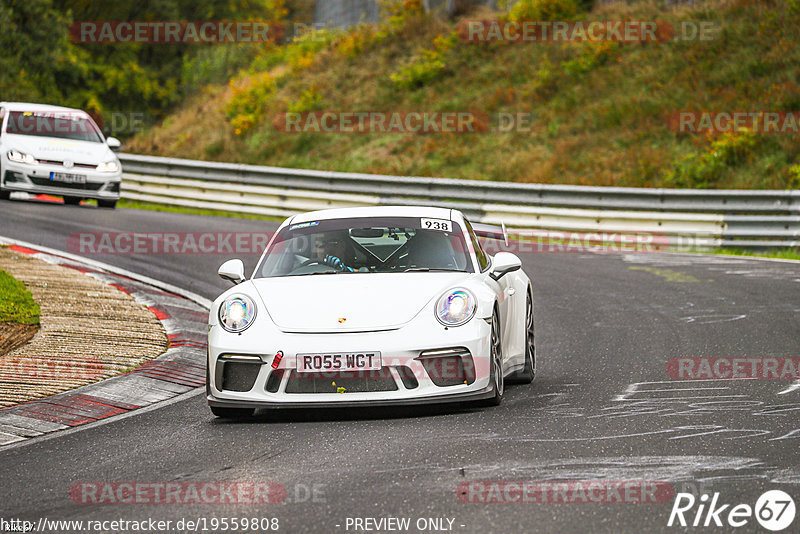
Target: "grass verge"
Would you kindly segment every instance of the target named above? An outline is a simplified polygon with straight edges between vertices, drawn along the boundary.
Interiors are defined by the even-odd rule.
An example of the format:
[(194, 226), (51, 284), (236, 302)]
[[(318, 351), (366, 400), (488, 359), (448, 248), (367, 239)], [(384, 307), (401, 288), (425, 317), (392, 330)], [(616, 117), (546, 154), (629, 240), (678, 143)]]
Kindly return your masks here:
[(714, 251), (715, 254), (743, 256), (749, 256), (782, 259), (795, 260), (800, 261), (800, 250), (796, 249), (782, 249), (777, 251), (763, 252), (752, 251), (732, 248), (725, 248)]
[(4, 271), (0, 270), (0, 322), (11, 322), (28, 325), (39, 325), (40, 310), (38, 305), (33, 299), (31, 293), (27, 290), (23, 284), (12, 277)]
[(197, 208), (192, 208), (177, 206), (170, 206), (159, 204), (128, 200), (120, 200), (117, 205), (121, 208), (146, 210), (208, 216), (215, 216), (245, 219), (262, 220), (277, 221), (281, 222), (286, 218), (273, 216), (220, 210)]

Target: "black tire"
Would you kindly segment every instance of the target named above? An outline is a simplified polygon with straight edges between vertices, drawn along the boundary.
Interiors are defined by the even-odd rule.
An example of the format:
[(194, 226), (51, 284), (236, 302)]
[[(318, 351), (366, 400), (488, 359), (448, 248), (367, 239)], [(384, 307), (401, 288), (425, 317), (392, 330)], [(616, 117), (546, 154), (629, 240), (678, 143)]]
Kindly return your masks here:
[(210, 406), (212, 413), (217, 417), (227, 419), (243, 419), (252, 417), (254, 413), (254, 409), (240, 408), (230, 408)]
[(117, 202), (117, 200), (98, 200), (97, 203), (99, 208), (104, 208), (115, 209)]
[(0, 190), (0, 200), (10, 200), (10, 191), (6, 191)]
[(505, 382), (502, 367), (502, 355), (501, 336), (499, 328), (499, 319), (496, 309), (492, 318), (491, 343), (490, 353), (491, 361), (490, 382), (494, 387), (494, 395), (485, 401), (486, 406), (497, 406), (501, 404), (505, 386)]
[(526, 320), (525, 367), (509, 376), (509, 379), (518, 384), (530, 384), (534, 380), (536, 372), (535, 340), (533, 310), (533, 303), (531, 294), (528, 292), (526, 303)]
[(65, 205), (79, 205), (82, 199), (79, 197), (64, 196), (63, 199)]

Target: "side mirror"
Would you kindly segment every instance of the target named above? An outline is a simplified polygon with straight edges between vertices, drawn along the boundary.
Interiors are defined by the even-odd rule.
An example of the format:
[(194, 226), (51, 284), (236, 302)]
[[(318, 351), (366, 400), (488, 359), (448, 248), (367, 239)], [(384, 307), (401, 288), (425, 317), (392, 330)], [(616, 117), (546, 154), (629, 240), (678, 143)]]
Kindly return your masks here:
[(106, 143), (112, 151), (116, 152), (120, 150), (121, 146), (121, 144), (120, 140), (114, 137), (109, 137), (106, 139)]
[(239, 284), (245, 280), (243, 260), (237, 259), (232, 259), (223, 263), (218, 270), (218, 275), (224, 279), (232, 282), (235, 284)]
[(510, 272), (516, 271), (521, 269), (521, 260), (514, 254), (506, 252), (499, 252), (493, 257), (492, 270), (490, 275), (494, 280), (498, 280), (506, 274)]

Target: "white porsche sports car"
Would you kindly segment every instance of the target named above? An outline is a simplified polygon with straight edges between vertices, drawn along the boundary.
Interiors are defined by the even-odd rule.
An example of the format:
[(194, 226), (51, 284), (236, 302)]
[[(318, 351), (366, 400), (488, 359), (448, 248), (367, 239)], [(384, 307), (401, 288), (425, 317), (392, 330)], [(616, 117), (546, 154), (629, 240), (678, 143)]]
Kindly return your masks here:
[(471, 401), (500, 404), (506, 381), (530, 383), (535, 375), (535, 359), (532, 285), (516, 255), (502, 251), (491, 257), (483, 251), (478, 237), (506, 239), (504, 228), (470, 223), (458, 210), (427, 207), (365, 207), (324, 210), (293, 216), (286, 220), (272, 237), (251, 278), (246, 280), (242, 260), (229, 260), (220, 267), (218, 275), (237, 284), (214, 301), (209, 317), (207, 399), (214, 415), (230, 418), (247, 417), (260, 408), (372, 405), (376, 406)]

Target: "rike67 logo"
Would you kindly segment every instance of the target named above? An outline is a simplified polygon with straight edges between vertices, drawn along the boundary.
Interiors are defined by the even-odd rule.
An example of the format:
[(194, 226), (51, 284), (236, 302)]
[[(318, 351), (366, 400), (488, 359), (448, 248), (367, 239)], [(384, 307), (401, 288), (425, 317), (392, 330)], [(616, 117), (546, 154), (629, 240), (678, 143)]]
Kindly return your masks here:
[(735, 505), (719, 503), (720, 494), (716, 491), (711, 498), (705, 492), (697, 499), (693, 493), (678, 493), (672, 508), (668, 522), (668, 526), (717, 527), (741, 527), (748, 524), (754, 516), (756, 520), (763, 528), (772, 531), (782, 531), (793, 523), (796, 512), (795, 503), (791, 496), (780, 490), (770, 490), (762, 494), (757, 500), (754, 507), (744, 503)]

